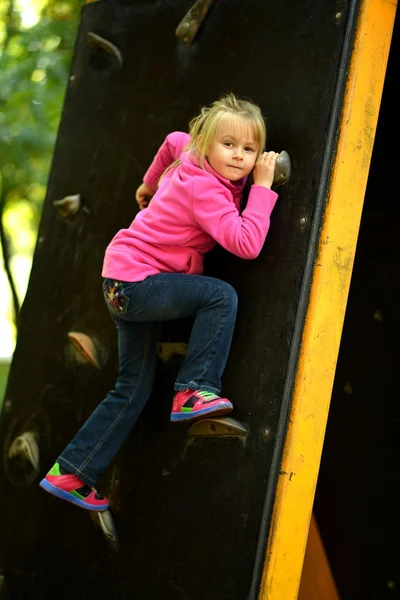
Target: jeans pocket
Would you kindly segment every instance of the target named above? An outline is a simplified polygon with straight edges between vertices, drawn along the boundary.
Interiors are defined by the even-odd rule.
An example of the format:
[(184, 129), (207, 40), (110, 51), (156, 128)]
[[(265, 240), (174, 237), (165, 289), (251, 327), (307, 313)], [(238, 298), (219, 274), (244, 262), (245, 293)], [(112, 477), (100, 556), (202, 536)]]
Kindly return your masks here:
[(113, 314), (118, 315), (124, 314), (128, 311), (129, 299), (125, 292), (124, 285), (130, 285), (123, 282), (109, 279), (105, 279), (103, 285), (103, 289), (104, 297), (109, 308)]

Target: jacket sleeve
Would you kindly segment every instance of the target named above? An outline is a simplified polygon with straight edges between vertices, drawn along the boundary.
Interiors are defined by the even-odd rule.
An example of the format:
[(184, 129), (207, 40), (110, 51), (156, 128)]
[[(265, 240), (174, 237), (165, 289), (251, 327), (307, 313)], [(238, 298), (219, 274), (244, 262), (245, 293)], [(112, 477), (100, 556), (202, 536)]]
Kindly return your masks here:
[(251, 187), (247, 205), (241, 215), (230, 197), (230, 191), (219, 189), (211, 190), (205, 181), (197, 180), (194, 185), (193, 200), (193, 213), (197, 223), (205, 231), (223, 247), (230, 252), (243, 259), (253, 259), (258, 256), (263, 246), (269, 229), (271, 213), (278, 197), (275, 192), (262, 186), (255, 185)]
[(182, 132), (173, 132), (166, 137), (154, 158), (149, 168), (145, 174), (143, 180), (148, 186), (155, 190), (157, 187), (159, 179), (166, 169), (176, 160), (180, 157), (185, 147), (190, 141), (191, 139), (189, 134)]

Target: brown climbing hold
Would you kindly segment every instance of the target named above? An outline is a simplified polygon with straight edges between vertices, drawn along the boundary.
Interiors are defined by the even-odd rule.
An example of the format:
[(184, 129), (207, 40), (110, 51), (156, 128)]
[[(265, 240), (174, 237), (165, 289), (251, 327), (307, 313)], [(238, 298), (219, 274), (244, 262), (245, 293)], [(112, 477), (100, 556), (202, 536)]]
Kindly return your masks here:
[(78, 211), (80, 207), (81, 199), (80, 193), (74, 195), (70, 195), (63, 198), (64, 199), (54, 201), (53, 204), (57, 209), (60, 216), (64, 218), (72, 218)]
[(95, 50), (101, 49), (115, 58), (116, 58), (121, 67), (123, 63), (123, 58), (121, 53), (117, 46), (112, 43), (106, 39), (93, 32), (88, 32), (87, 36), (89, 47)]
[(195, 3), (187, 13), (179, 24), (175, 32), (177, 37), (183, 41), (186, 45), (190, 46), (207, 14), (210, 7), (214, 0), (197, 0)]
[(78, 362), (88, 362), (100, 370), (100, 365), (98, 359), (98, 353), (95, 344), (91, 338), (87, 335), (83, 333), (75, 331), (68, 332), (68, 337), (75, 351), (76, 351), (74, 355)]
[(277, 159), (275, 168), (273, 184), (276, 187), (285, 184), (289, 180), (291, 172), (291, 162), (289, 154), (286, 151), (282, 151), (279, 155), (278, 159)]
[(190, 428), (188, 432), (188, 437), (225, 437), (230, 436), (241, 437), (245, 437), (248, 435), (248, 431), (246, 427), (234, 419), (229, 417), (221, 418), (204, 418), (194, 423)]

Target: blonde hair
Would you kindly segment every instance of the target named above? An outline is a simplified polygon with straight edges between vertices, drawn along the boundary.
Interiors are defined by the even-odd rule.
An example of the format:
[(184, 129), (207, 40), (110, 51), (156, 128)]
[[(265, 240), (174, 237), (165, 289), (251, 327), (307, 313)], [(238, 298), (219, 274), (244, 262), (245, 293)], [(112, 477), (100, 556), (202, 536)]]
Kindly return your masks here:
[[(207, 155), (210, 145), (219, 131), (223, 123), (227, 121), (246, 126), (250, 128), (258, 145), (258, 155), (262, 153), (265, 147), (266, 141), (266, 130), (265, 123), (260, 108), (256, 105), (248, 101), (239, 99), (231, 92), (212, 103), (210, 107), (203, 107), (199, 115), (193, 118), (189, 124), (189, 133), (191, 137), (191, 141), (184, 149), (184, 151), (194, 153), (198, 159), (201, 167), (204, 168), (204, 161)], [(166, 170), (161, 177), (160, 181), (170, 169), (180, 164), (180, 160), (175, 160)]]

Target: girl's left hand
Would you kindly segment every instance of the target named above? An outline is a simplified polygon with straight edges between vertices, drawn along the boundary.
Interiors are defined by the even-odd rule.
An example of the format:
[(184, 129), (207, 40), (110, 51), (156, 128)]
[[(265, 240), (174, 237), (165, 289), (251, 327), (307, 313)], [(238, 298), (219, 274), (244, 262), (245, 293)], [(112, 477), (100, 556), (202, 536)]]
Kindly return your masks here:
[(279, 156), (279, 154), (273, 151), (268, 151), (270, 152), (265, 152), (260, 155), (256, 162), (253, 174), (253, 180), (254, 184), (259, 185), (266, 187), (270, 189), (272, 185), (274, 176), (276, 161)]
[(140, 210), (141, 210), (147, 207), (149, 202), (149, 196), (151, 200), (151, 198), (154, 194), (156, 190), (154, 190), (144, 183), (142, 183), (139, 187), (136, 192), (136, 200), (139, 206)]

